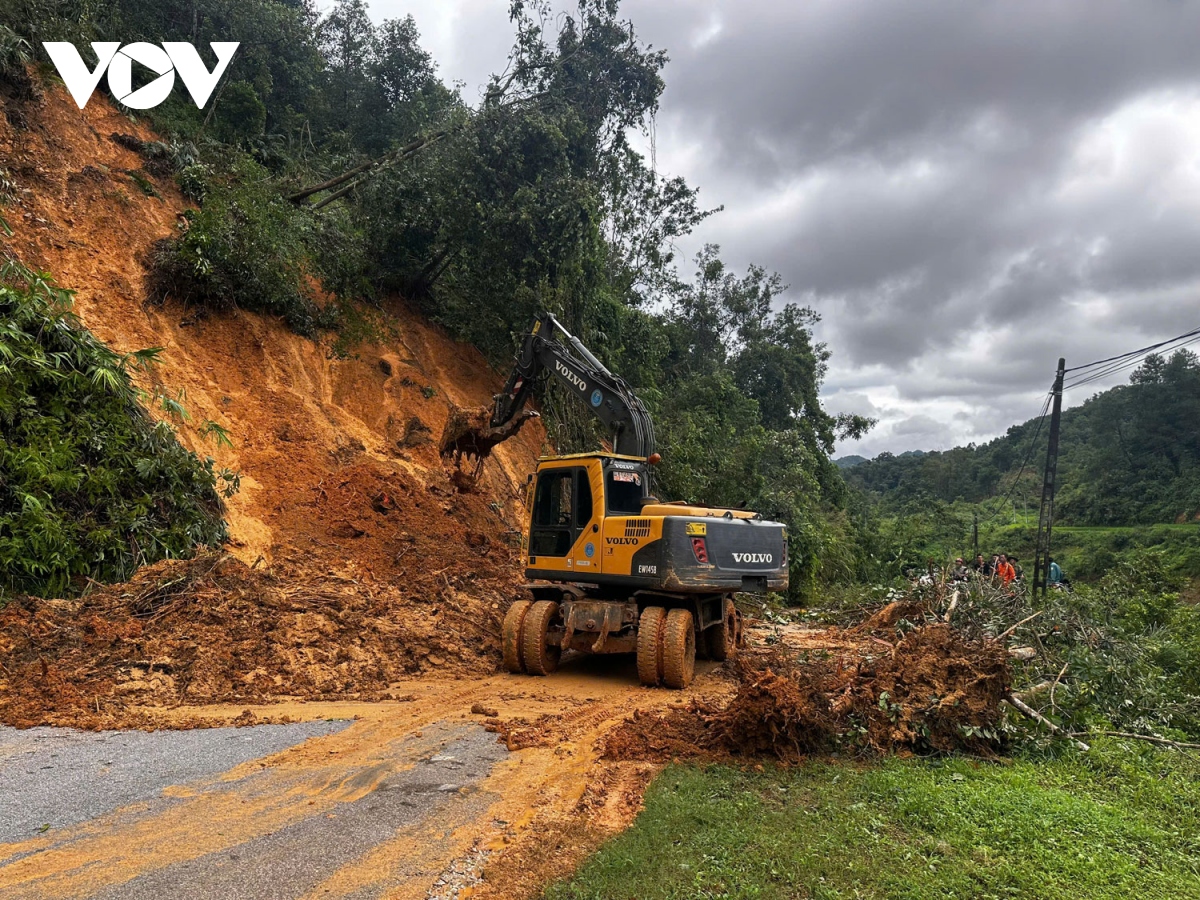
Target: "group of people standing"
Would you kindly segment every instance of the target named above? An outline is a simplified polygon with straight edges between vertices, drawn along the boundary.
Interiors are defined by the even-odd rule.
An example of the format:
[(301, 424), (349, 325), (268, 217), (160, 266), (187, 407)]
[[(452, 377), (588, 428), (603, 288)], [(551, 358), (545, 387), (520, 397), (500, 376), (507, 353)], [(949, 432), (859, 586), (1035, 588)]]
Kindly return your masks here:
[[(1006, 587), (1024, 579), (1024, 572), (1016, 556), (999, 553), (993, 555), (989, 561), (981, 554), (977, 555), (973, 564), (968, 566), (961, 557), (956, 559), (953, 574), (954, 581), (982, 580)], [(1047, 581), (1048, 585), (1061, 585), (1065, 587), (1068, 583), (1060, 566), (1055, 560), (1051, 559), (1048, 566)]]
[(956, 581), (965, 581), (972, 578), (989, 581), (1006, 587), (1023, 577), (1023, 570), (1015, 556), (1011, 557), (1003, 553), (993, 554), (990, 560), (986, 560), (983, 554), (977, 555), (973, 564), (967, 567), (962, 557), (956, 559), (953, 575)]

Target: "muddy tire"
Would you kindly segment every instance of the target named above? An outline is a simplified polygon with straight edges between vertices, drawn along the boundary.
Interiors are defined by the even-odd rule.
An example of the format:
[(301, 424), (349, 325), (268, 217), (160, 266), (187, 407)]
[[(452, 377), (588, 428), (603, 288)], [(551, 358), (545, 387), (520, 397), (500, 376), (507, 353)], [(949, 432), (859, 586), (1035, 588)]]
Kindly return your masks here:
[(638, 622), (637, 643), (637, 665), (639, 680), (643, 685), (656, 686), (661, 683), (663, 677), (662, 656), (662, 633), (666, 611), (660, 607), (648, 607), (642, 612)]
[(695, 670), (696, 646), (696, 636), (691, 612), (680, 609), (673, 609), (668, 613), (663, 631), (662, 646), (662, 663), (663, 681), (669, 688), (680, 689), (687, 687), (693, 679)]
[(547, 675), (552, 673), (557, 669), (561, 654), (561, 646), (548, 642), (548, 630), (551, 623), (558, 614), (560, 606), (556, 601), (536, 601), (525, 615), (521, 630), (522, 661), (528, 674)]
[(525, 669), (522, 652), (521, 641), (522, 624), (533, 602), (529, 600), (522, 599), (512, 603), (505, 616), (502, 629), (503, 662), (506, 670), (515, 674), (524, 673)]
[(741, 623), (740, 616), (731, 598), (725, 597), (723, 608), (723, 622), (719, 625), (713, 626), (704, 632), (702, 636), (708, 658), (719, 661), (723, 661), (735, 657), (740, 643)]

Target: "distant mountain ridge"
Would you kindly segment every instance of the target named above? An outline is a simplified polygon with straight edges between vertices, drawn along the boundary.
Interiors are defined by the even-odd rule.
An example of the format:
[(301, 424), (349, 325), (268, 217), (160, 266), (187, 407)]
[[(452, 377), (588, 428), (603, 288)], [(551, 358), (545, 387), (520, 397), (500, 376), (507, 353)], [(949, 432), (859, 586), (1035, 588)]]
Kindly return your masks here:
[[(1075, 525), (1106, 525), (1192, 521), (1200, 512), (1200, 358), (1182, 349), (1168, 358), (1150, 355), (1133, 374), (1129, 384), (1109, 389), (1062, 413), (1056, 501), (1057, 519)], [(1035, 508), (1039, 501), (1049, 424), (1035, 419), (1010, 427), (1006, 434), (985, 444), (932, 452), (882, 453), (872, 460), (846, 456), (836, 461), (847, 483), (868, 493), (885, 506), (896, 509), (923, 500), (978, 502), (1004, 496)]]
[[(831, 460), (841, 469), (849, 469), (862, 464), (873, 461), (871, 459), (858, 455), (849, 455)], [(897, 455), (896, 458), (923, 457), (928, 455), (929, 451), (919, 450), (910, 450)]]

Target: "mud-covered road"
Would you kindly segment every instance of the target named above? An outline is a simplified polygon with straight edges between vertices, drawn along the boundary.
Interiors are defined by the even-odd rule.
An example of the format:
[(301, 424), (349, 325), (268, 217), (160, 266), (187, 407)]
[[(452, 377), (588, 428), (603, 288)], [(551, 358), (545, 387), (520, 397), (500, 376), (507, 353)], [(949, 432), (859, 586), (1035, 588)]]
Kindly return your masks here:
[[(0, 734), (0, 841), (0, 898), (145, 898), (457, 897), (527, 897), (633, 819), (653, 764), (600, 761), (598, 739), (635, 709), (656, 709), (699, 695), (714, 697), (730, 691), (730, 683), (706, 663), (691, 690), (682, 693), (638, 687), (632, 658), (575, 658), (549, 679), (500, 675), (481, 679), (415, 682), (398, 685), (400, 700), (375, 703), (284, 703), (253, 710), (263, 716), (296, 719), (298, 724), (148, 733), (84, 733), (49, 728)], [(192, 707), (178, 713), (226, 719), (237, 709)], [(165, 721), (172, 710), (154, 711)]]

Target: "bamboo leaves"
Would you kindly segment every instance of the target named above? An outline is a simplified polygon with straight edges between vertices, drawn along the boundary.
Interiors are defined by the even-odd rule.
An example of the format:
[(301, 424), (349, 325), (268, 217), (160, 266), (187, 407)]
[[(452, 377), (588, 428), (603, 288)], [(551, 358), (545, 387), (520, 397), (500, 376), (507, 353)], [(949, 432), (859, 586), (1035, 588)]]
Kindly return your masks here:
[[(106, 580), (126, 579), (138, 565), (162, 558), (190, 555), (199, 544), (219, 545), (226, 535), (218, 492), (230, 497), (237, 488), (237, 475), (215, 470), (213, 459), (202, 459), (182, 448), (169, 424), (153, 422), (139, 403), (143, 395), (130, 379), (131, 370), (148, 370), (161, 353), (161, 347), (118, 355), (81, 327), (69, 310), (71, 296), (48, 276), (8, 259), (0, 268), (0, 599), (7, 593), (64, 594), (91, 578)], [(157, 393), (158, 400), (168, 413), (184, 419), (183, 398)]]

